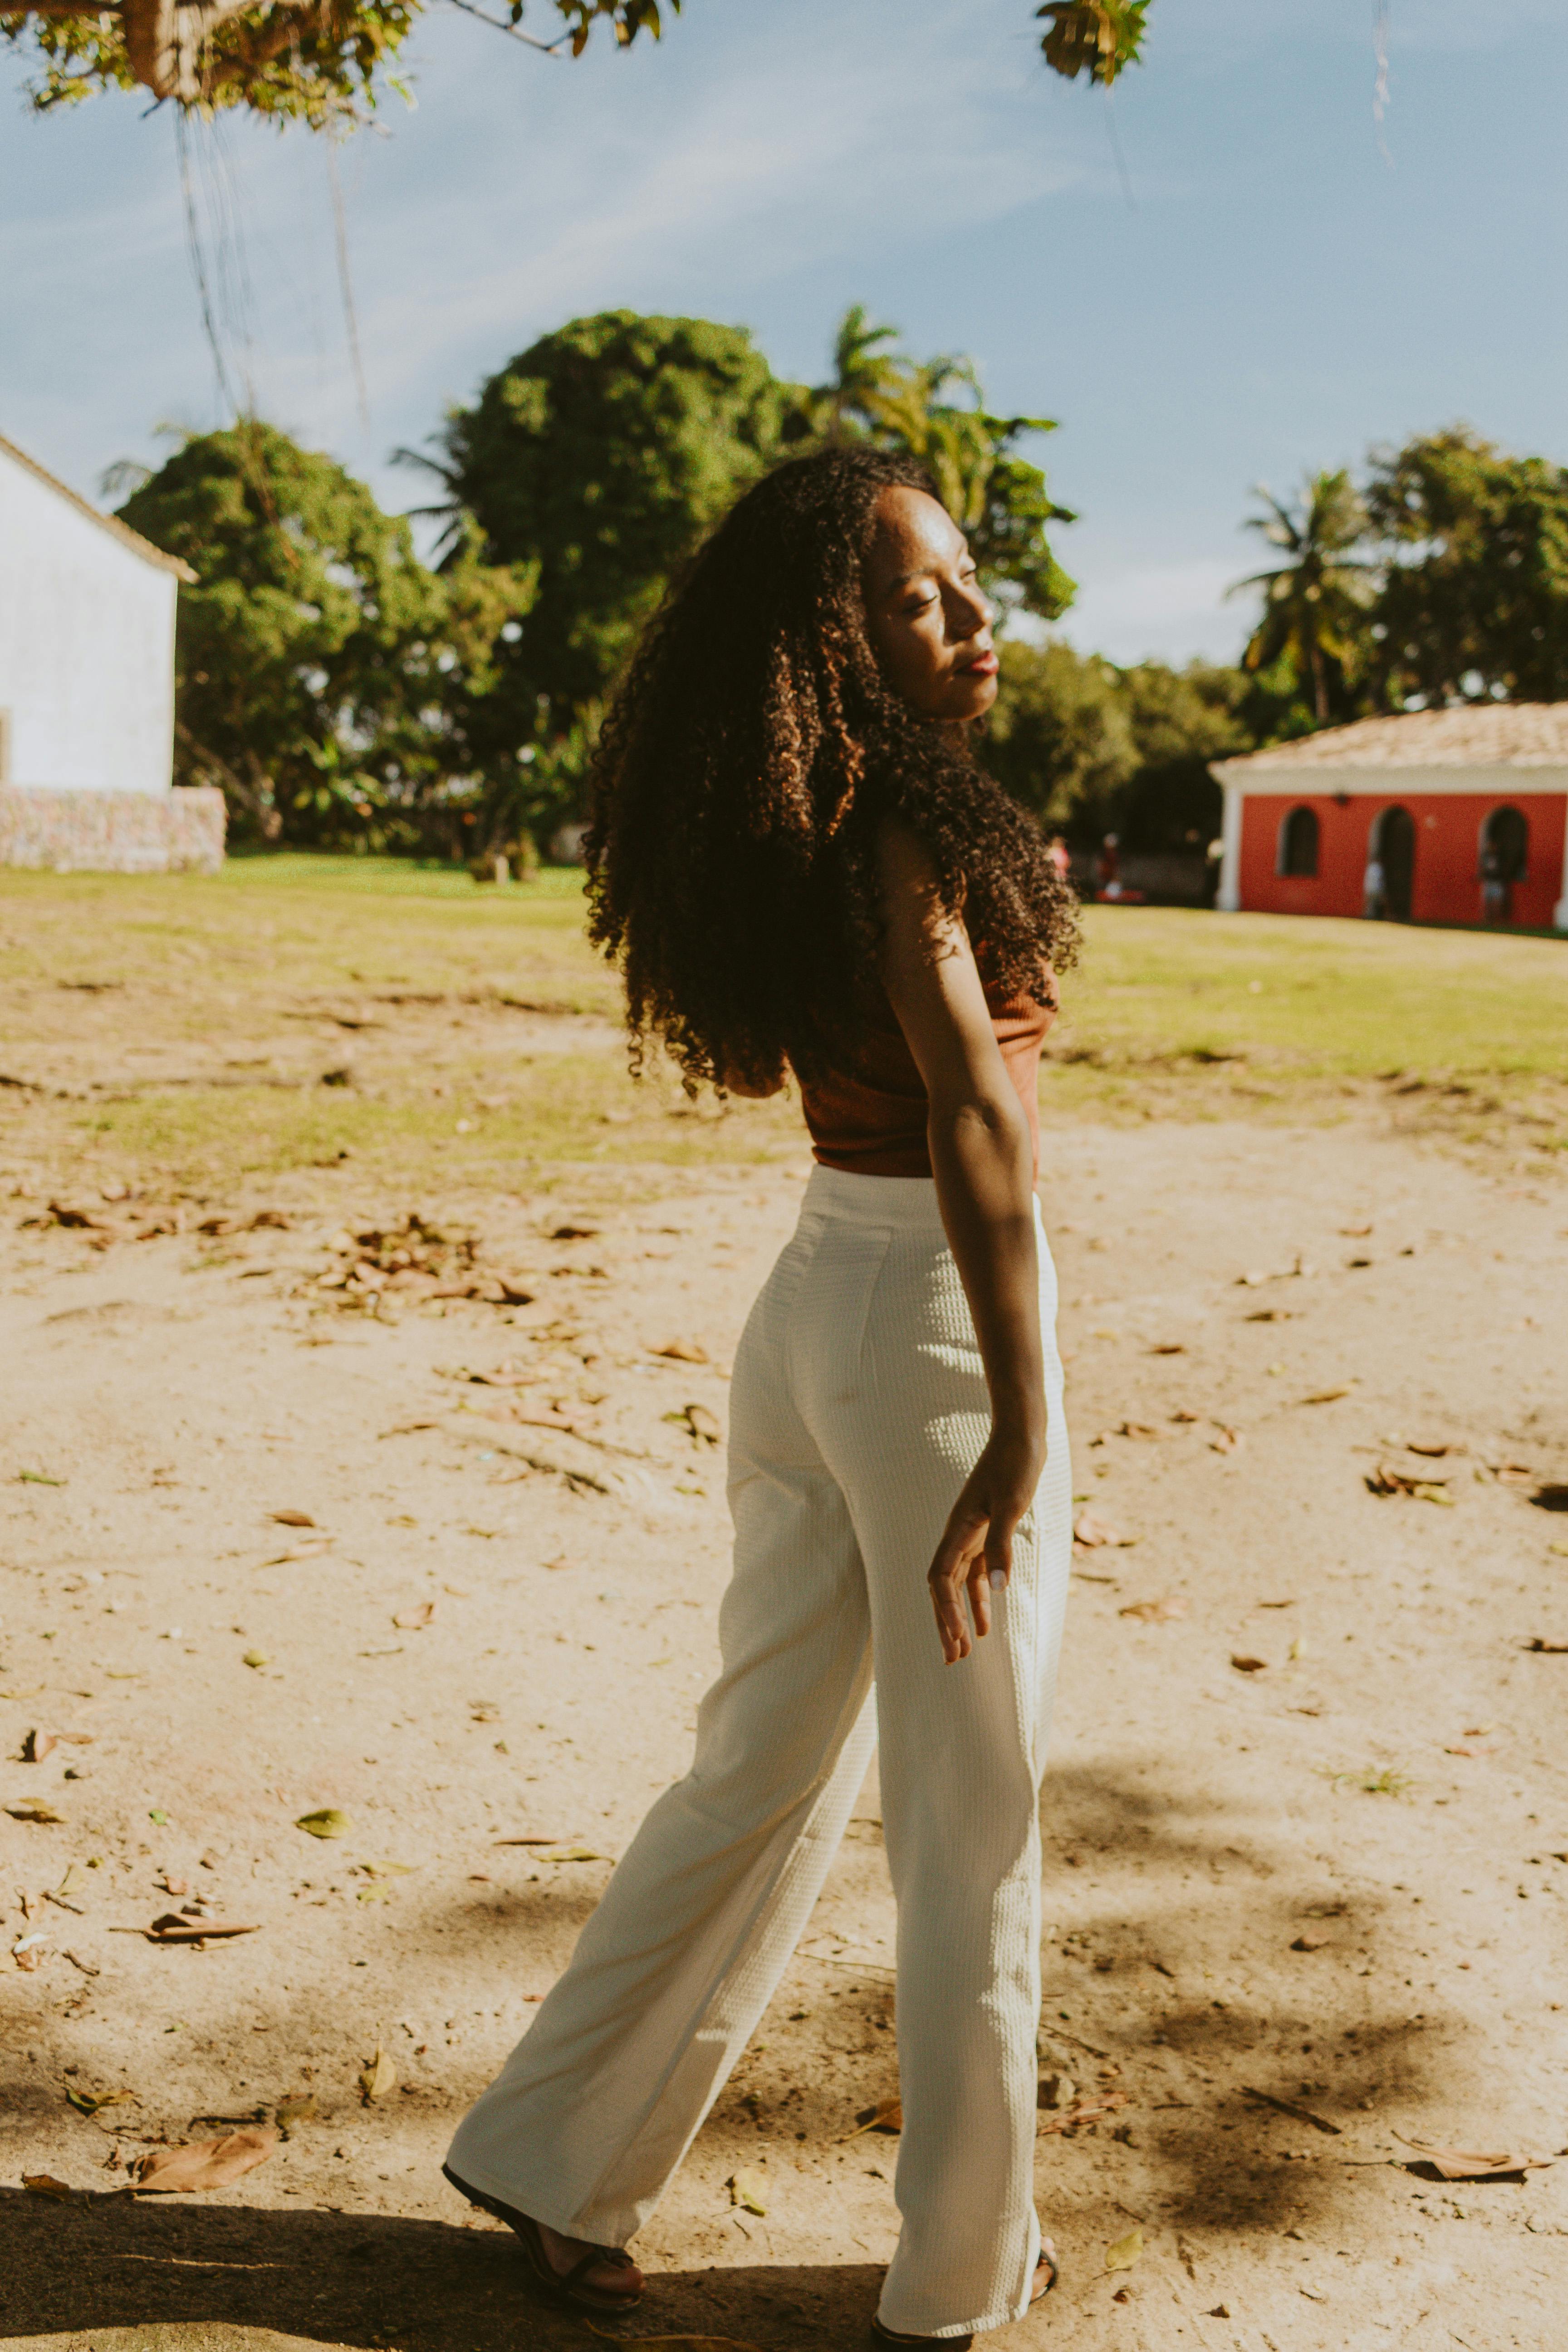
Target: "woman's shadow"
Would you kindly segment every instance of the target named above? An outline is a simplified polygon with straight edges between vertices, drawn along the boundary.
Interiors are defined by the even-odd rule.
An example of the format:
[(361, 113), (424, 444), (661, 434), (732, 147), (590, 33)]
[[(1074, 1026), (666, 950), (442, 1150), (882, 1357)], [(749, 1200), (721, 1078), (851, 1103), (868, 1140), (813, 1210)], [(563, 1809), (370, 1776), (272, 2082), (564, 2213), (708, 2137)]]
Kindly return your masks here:
[(404, 2352), (584, 2352), (595, 2339), (682, 2336), (724, 2339), (764, 2352), (826, 2352), (863, 2344), (882, 2276), (877, 2266), (719, 2268), (658, 2274), (655, 2295), (620, 2323), (542, 2305), (529, 2291), (517, 2242), (500, 2229), (318, 2210), (294, 2211), (153, 2202), (128, 2191), (76, 2195), (67, 2203), (28, 2191), (0, 2189), (0, 2340), (70, 2336), (104, 2352), (129, 2352), (105, 2339), (112, 2330), (179, 2329), (157, 2352), (173, 2352), (181, 2339), (205, 2352), (239, 2352), (241, 2329), (335, 2347), (395, 2347)]

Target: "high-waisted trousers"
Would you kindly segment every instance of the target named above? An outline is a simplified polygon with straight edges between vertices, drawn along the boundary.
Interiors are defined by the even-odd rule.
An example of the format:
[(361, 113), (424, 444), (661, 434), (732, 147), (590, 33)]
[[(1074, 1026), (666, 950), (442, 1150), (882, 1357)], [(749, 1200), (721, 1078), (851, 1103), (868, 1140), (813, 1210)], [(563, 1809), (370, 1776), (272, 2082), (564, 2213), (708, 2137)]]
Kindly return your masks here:
[(888, 2326), (941, 2336), (1000, 2326), (1026, 2312), (1040, 2246), (1032, 2195), (1039, 1984), (1039, 1780), (1069, 1565), (1071, 1496), (1051, 1260), (1040, 1233), (1049, 1457), (988, 1634), (961, 1664), (943, 1664), (926, 1577), (947, 1516), (991, 1429), (988, 1396), (972, 1319), (931, 1182), (816, 1169), (798, 1223), (751, 1313), (734, 1365), (729, 1457), (735, 1562), (720, 1615), (721, 1670), (700, 1704), (692, 1768), (647, 1813), (529, 2032), (458, 2129), (449, 2161), (459, 2177), (573, 2238), (623, 2245), (651, 2213), (758, 2021), (813, 1908), (878, 1742), (886, 1849), (898, 1906), (896, 2024), (903, 2122), (894, 2189), (902, 2227), (879, 2306)]

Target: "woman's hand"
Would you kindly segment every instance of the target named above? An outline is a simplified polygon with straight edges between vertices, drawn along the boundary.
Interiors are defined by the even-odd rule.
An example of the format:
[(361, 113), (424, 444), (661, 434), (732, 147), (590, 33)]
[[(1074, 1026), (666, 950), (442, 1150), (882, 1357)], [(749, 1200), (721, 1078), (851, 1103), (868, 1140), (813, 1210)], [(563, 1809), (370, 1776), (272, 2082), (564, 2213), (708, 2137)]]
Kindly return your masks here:
[(984, 1637), (991, 1626), (991, 1591), (1005, 1589), (1010, 1575), (1013, 1537), (1033, 1501), (1046, 1458), (1045, 1433), (997, 1423), (952, 1508), (928, 1575), (944, 1663), (960, 1663), (972, 1651), (971, 1615), (975, 1637)]

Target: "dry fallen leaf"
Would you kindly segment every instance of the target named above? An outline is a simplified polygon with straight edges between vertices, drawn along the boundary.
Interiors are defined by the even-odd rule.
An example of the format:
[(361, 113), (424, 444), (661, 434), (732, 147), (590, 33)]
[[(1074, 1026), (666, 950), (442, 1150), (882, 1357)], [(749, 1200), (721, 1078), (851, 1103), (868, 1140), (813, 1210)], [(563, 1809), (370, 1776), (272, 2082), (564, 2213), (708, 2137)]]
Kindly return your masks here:
[(1210, 1441), (1210, 1449), (1220, 1454), (1227, 1454), (1237, 1450), (1242, 1442), (1240, 1433), (1234, 1428), (1216, 1424), (1218, 1434), (1215, 1439)]
[(323, 1554), (331, 1549), (331, 1538), (322, 1538), (289, 1547), (280, 1554), (270, 1557), (260, 1564), (264, 1569), (299, 1561)]
[(1338, 1401), (1352, 1393), (1355, 1382), (1350, 1382), (1311, 1393), (1299, 1400), (1304, 1405), (1317, 1405)]
[(185, 2193), (226, 2188), (270, 2157), (279, 2143), (279, 2134), (274, 2126), (258, 2126), (179, 2147), (150, 2148), (131, 2168), (138, 2189), (161, 2193)]
[(394, 2062), (382, 2047), (378, 2046), (374, 2055), (362, 2068), (358, 2079), (363, 2101), (367, 2105), (382, 2098), (395, 2086), (397, 2076)]
[(42, 1801), (28, 1799), (6, 1804), (3, 1810), (13, 1819), (42, 1824), (61, 1824), (65, 1818)]
[(1292, 1950), (1308, 1953), (1323, 1948), (1331, 1940), (1324, 1935), (1307, 1931), (1293, 1939), (1290, 1947)]
[(322, 1808), (298, 1818), (294, 1825), (318, 1838), (331, 1839), (345, 1836), (352, 1826), (349, 1815), (335, 1808)]
[(1079, 1513), (1073, 1529), (1074, 1541), (1085, 1549), (1104, 1547), (1127, 1548), (1137, 1542), (1137, 1538), (1123, 1535), (1091, 1510), (1086, 1509)]
[(565, 1844), (538, 1849), (538, 1858), (550, 1862), (558, 1863), (598, 1861), (607, 1861), (613, 1858), (585, 1845)]
[(277, 1523), (293, 1528), (312, 1528), (317, 1525), (312, 1516), (301, 1510), (287, 1508), (272, 1511), (269, 1516)]
[(149, 1941), (169, 1944), (203, 1942), (210, 1938), (222, 1939), (258, 1931), (258, 1923), (241, 1923), (171, 1912), (162, 1916), (147, 1929), (142, 1931)]
[(81, 2114), (90, 2116), (107, 2107), (136, 2101), (136, 2095), (129, 2090), (111, 2091), (96, 2095), (68, 2084), (65, 2094), (68, 2102)]
[(1152, 1345), (1149, 1352), (1157, 1356), (1173, 1356), (1186, 1352), (1184, 1343), (1169, 1342)]
[(685, 1407), (684, 1419), (694, 1439), (713, 1445), (719, 1444), (722, 1439), (722, 1429), (716, 1416), (700, 1402), (693, 1402)]
[[(720, 2336), (686, 2335), (628, 2338), (596, 2328), (591, 2320), (584, 2319), (583, 2324), (591, 2334), (604, 2340), (618, 2343), (636, 2342), (646, 2352), (762, 2352), (762, 2347), (751, 2341)], [(601, 1116), (612, 1121), (632, 1117), (630, 1113), (609, 1112)]]
[(1402, 1496), (1451, 1507), (1455, 1499), (1447, 1491), (1448, 1478), (1416, 1477), (1380, 1462), (1375, 1472), (1365, 1476), (1364, 1483), (1369, 1492), (1380, 1496)]
[(1129, 2271), (1140, 2259), (1144, 2250), (1142, 2230), (1136, 2228), (1107, 2246), (1103, 2264), (1107, 2272)]
[(1521, 2176), (1531, 2169), (1546, 2168), (1553, 2159), (1521, 2156), (1506, 2149), (1496, 2152), (1464, 2151), (1426, 2145), (1396, 2131), (1393, 2135), (1414, 2152), (1413, 2162), (1430, 2164), (1444, 2179), (1455, 2180)]
[(727, 2184), (732, 2206), (740, 2207), (759, 2216), (765, 2216), (767, 2210), (766, 2198), (767, 2183), (760, 2169), (753, 2168), (742, 2168), (733, 2174)]
[(1160, 1623), (1184, 1617), (1188, 1612), (1190, 1604), (1186, 1596), (1168, 1596), (1161, 1599), (1143, 1601), (1126, 1605), (1118, 1612), (1121, 1616), (1146, 1623)]
[(1233, 1654), (1230, 1658), (1230, 1665), (1238, 1672), (1251, 1674), (1268, 1670), (1268, 1661), (1250, 1654)]
[(1067, 2106), (1064, 2111), (1038, 2127), (1043, 2137), (1075, 2130), (1079, 2126), (1098, 2123), (1129, 2104), (1129, 2095), (1126, 2092), (1112, 2090), (1081, 2097)]
[(902, 2126), (901, 2100), (894, 2098), (878, 2104), (858, 2113), (854, 2128), (843, 2137), (848, 2140), (872, 2130), (891, 2134), (900, 2132)]
[(657, 1357), (688, 1363), (705, 1364), (710, 1360), (707, 1351), (700, 1343), (679, 1339), (673, 1339), (648, 1350)]
[(1535, 1636), (1526, 1645), (1531, 1652), (1540, 1654), (1568, 1654), (1568, 1639), (1554, 1639), (1550, 1637)]
[(316, 2119), (317, 2112), (313, 2094), (303, 2092), (289, 2095), (279, 2102), (276, 2110), (276, 2121), (283, 2139), (289, 2139), (295, 2123)]
[(395, 1613), (391, 1622), (398, 1630), (420, 1630), (429, 1626), (436, 1613), (437, 1604), (434, 1601), (424, 1601)]
[(68, 2185), (46, 2173), (22, 2174), (23, 2188), (26, 2192), (61, 2201), (69, 2200), (75, 2193)]
[(253, 1649), (243, 1654), (242, 1662), (247, 1667), (256, 1670), (263, 1669), (271, 1663), (270, 1654)]

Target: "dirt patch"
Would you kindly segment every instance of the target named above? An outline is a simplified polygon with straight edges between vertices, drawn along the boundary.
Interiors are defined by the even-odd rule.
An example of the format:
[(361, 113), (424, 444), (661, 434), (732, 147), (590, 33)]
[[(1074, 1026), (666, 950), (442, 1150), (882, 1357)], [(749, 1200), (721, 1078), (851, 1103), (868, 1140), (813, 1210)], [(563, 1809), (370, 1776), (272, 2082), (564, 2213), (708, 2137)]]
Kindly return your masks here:
[[(0, 1896), (5, 1907), (0, 2317), (22, 2343), (337, 2344), (468, 2352), (592, 2340), (527, 2302), (509, 2240), (460, 2208), (437, 2170), (453, 2121), (528, 2022), (650, 1797), (684, 1768), (725, 1573), (725, 1378), (743, 1312), (796, 1207), (805, 1165), (682, 1171), (613, 1164), (540, 1188), (416, 1193), (349, 1169), (290, 1178), (286, 1226), (249, 1223), (276, 1192), (187, 1205), (186, 1228), (133, 1239), (158, 1204), (105, 1203), (117, 1230), (10, 1223), (0, 1345), (14, 1366), (0, 1608)], [(1568, 1622), (1564, 1518), (1533, 1499), (1568, 1481), (1561, 1370), (1568, 1194), (1361, 1124), (1048, 1129), (1043, 1192), (1061, 1275), (1077, 1493), (1102, 1535), (1080, 1549), (1046, 1802), (1046, 2006), (1038, 2198), (1067, 2268), (1048, 2315), (994, 2339), (1342, 2351), (1346, 2345), (1542, 2344), (1568, 2225), (1568, 2164), (1474, 2183), (1429, 2178), (1406, 2142), (1551, 2157), (1563, 2146), (1563, 2016), (1556, 2004), (1568, 1848), (1560, 1724)], [(658, 2283), (630, 2332), (724, 2335), (781, 2351), (858, 2344), (893, 2238), (896, 2138), (854, 2126), (897, 2088), (890, 1906), (873, 1780), (800, 1953), (640, 2252)], [(154, 2203), (124, 2189), (147, 2147), (280, 2120), (289, 2136), (235, 2188)], [(166, 1949), (144, 1932), (168, 1914), (256, 1928)], [(763, 2215), (733, 2203), (726, 2184), (742, 2164), (766, 2182)], [(63, 2182), (66, 2200), (21, 2189), (27, 2173)], [(529, 1296), (483, 1295), (487, 1269)]]

